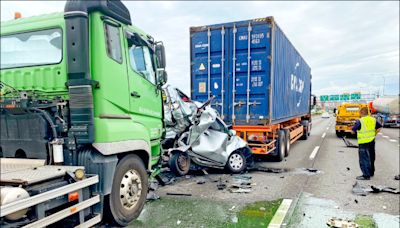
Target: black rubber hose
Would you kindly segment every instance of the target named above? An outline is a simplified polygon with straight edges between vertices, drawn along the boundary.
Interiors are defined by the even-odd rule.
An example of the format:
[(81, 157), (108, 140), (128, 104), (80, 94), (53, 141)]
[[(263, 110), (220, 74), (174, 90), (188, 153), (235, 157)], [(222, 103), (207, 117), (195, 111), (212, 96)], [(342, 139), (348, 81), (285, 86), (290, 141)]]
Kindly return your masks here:
[(31, 110), (39, 112), (43, 114), (45, 118), (49, 123), (52, 130), (53, 136), (55, 140), (57, 137), (56, 125), (55, 125), (50, 116), (46, 111), (36, 108), (29, 108), (29, 110)]

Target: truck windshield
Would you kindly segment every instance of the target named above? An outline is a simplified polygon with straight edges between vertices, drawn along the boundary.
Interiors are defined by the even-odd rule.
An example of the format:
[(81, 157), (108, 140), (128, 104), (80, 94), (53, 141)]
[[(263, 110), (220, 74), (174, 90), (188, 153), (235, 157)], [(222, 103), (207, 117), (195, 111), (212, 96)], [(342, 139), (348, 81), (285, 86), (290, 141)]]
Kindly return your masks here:
[(43, 65), (59, 63), (62, 59), (62, 29), (48, 29), (46, 30), (28, 32), (10, 35), (1, 36), (1, 69), (22, 67)]

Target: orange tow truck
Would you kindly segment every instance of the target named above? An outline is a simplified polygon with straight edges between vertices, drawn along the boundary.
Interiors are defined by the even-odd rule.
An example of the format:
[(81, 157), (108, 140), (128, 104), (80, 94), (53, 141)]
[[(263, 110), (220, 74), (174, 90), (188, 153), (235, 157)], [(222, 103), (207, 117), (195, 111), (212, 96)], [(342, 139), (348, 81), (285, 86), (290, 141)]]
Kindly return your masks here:
[(335, 125), (336, 134), (338, 137), (342, 137), (346, 134), (348, 134), (355, 135), (355, 134), (352, 130), (352, 128), (357, 120), (361, 118), (359, 112), (362, 107), (367, 107), (369, 111), (370, 110), (367, 104), (359, 104), (345, 103), (340, 105), (337, 109), (336, 118), (336, 127)]

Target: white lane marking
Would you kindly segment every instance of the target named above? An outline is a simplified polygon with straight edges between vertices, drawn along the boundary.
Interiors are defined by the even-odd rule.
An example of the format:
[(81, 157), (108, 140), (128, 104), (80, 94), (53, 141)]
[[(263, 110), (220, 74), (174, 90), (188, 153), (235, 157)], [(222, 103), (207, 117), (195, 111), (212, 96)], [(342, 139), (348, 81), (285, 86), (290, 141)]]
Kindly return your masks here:
[(323, 139), (326, 135), (326, 132), (324, 132), (322, 136)]
[(309, 159), (312, 160), (314, 159), (320, 147), (321, 146), (316, 146), (310, 155)]
[(397, 140), (393, 139), (388, 140), (391, 142), (397, 142)]
[(282, 227), (282, 224), (292, 203), (293, 200), (291, 199), (283, 199), (283, 200), (281, 204), (273, 217), (269, 225), (268, 224), (268, 228), (278, 228)]

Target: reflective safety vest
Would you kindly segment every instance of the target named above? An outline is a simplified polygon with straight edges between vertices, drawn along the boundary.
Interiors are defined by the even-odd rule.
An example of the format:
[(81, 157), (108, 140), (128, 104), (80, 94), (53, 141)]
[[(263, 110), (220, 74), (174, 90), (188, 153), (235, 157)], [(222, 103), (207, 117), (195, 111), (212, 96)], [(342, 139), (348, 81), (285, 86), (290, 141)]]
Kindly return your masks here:
[(361, 129), (357, 131), (357, 134), (358, 144), (363, 144), (371, 142), (374, 140), (376, 133), (375, 126), (376, 128), (376, 119), (370, 116), (365, 116), (367, 117), (363, 117), (360, 119)]

